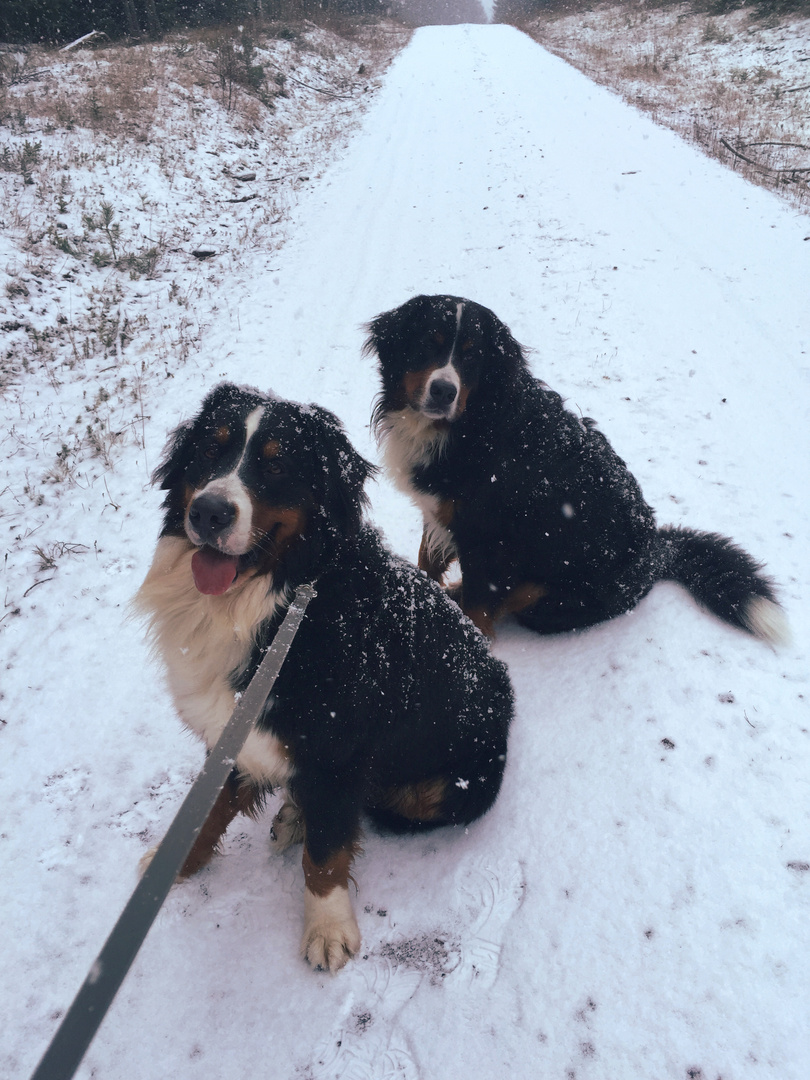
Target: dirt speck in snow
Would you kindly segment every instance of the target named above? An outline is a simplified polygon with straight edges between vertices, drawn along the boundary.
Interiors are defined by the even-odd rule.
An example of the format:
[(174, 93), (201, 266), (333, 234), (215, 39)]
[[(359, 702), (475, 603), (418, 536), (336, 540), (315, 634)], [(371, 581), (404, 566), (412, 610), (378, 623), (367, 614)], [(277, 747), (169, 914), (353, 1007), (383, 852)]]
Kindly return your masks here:
[(381, 955), (396, 964), (429, 974), (435, 984), (456, 968), (461, 958), (461, 954), (459, 944), (444, 937), (428, 933), (413, 938), (385, 944), (380, 950)]

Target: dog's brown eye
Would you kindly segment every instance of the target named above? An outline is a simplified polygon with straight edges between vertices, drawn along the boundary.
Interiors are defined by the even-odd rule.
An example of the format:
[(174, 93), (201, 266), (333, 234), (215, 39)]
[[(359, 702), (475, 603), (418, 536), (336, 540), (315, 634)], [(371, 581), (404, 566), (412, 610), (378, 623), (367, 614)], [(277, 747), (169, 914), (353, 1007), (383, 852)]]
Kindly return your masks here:
[(275, 475), (279, 475), (284, 472), (284, 468), (281, 462), (274, 459), (266, 462), (265, 468), (268, 473)]
[(207, 446), (204, 451), (205, 457), (212, 460), (217, 458), (220, 452), (220, 445), (213, 443)]

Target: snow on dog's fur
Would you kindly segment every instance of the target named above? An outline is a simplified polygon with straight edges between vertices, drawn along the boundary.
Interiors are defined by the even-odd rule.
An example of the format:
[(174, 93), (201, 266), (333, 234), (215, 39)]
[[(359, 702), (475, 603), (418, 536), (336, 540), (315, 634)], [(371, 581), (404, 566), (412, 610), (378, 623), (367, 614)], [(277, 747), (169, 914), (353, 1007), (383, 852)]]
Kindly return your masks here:
[(225, 383), (209, 394), (196, 418), (175, 431), (155, 477), (167, 491), (164, 521), (153, 563), (136, 598), (167, 671), (169, 684), (180, 718), (211, 747), (234, 708), (234, 694), (245, 689), (282, 619), (296, 585), (313, 581), (317, 590), (264, 710), (182, 871), (186, 876), (208, 863), (230, 821), (239, 813), (255, 814), (271, 787), (285, 786), (288, 796), (273, 825), (276, 849), (302, 840), (305, 887), (303, 952), (312, 965), (337, 970), (360, 946), (360, 937), (347, 890), (354, 856), (358, 850), (362, 810), (396, 831), (469, 823), (486, 811), (496, 798), (503, 773), (513, 696), (504, 665), (490, 656), (484, 639), (436, 584), (384, 548), (377, 533), (362, 520), (364, 482), (375, 469), (352, 448), (335, 416), (322, 409), (281, 400)]
[(418, 565), (439, 582), (453, 558), (459, 559), (462, 580), (459, 598), (465, 612), (491, 636), (497, 619), (509, 613), (538, 633), (553, 633), (591, 625), (629, 611), (662, 578), (682, 583), (700, 603), (725, 621), (770, 642), (787, 636), (787, 627), (771, 583), (748, 554), (724, 537), (687, 528), (658, 527), (635, 479), (590, 418), (581, 419), (565, 409), (561, 397), (530, 374), (521, 346), (491, 310), (460, 297), (420, 295), (371, 321), (365, 349), (377, 356), (383, 386), (372, 416), (393, 481), (422, 509), (424, 529)]

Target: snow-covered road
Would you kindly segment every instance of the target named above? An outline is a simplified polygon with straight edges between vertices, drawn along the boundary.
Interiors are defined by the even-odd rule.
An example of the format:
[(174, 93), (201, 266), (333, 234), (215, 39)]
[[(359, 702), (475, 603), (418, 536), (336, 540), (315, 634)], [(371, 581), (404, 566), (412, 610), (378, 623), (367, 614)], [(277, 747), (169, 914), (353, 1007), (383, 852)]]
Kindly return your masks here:
[[(469, 1076), (586, 1080), (804, 1080), (810, 1074), (808, 941), (810, 916), (810, 717), (808, 713), (808, 465), (810, 461), (810, 223), (630, 109), (509, 26), (424, 27), (400, 56), (350, 148), (301, 201), (288, 244), (234, 279), (199, 359), (161, 387), (146, 434), (148, 465), (154, 466), (166, 432), (223, 376), (337, 411), (361, 452), (377, 456), (367, 426), (377, 378), (360, 354), (363, 321), (419, 292), (456, 292), (492, 308), (529, 347), (535, 372), (599, 424), (635, 473), (661, 520), (725, 532), (766, 562), (781, 586), (795, 641), (778, 654), (710, 619), (673, 585), (659, 585), (631, 616), (584, 633), (545, 640), (506, 626), (494, 646), (513, 674), (518, 706), (503, 794), (491, 814), (468, 830), (395, 840), (369, 831), (356, 871), (363, 953), (335, 978), (310, 971), (297, 957), (303, 881), (296, 852), (268, 861), (268, 821), (234, 823), (222, 859), (171, 894), (78, 1075), (137, 1080), (267, 1076), (277, 1080), (460, 1080)], [(146, 487), (146, 461), (117, 465), (109, 497), (65, 509), (60, 528), (99, 548), (97, 559), (65, 566), (29, 598), (38, 603), (7, 627), (2, 739), (4, 946), (0, 1071), (14, 1077), (29, 1073), (132, 888), (138, 857), (165, 829), (202, 756), (183, 733), (124, 606), (146, 571), (158, 524), (159, 494)], [(373, 515), (397, 550), (415, 559), (420, 529), (417, 512), (385, 481), (371, 485)]]

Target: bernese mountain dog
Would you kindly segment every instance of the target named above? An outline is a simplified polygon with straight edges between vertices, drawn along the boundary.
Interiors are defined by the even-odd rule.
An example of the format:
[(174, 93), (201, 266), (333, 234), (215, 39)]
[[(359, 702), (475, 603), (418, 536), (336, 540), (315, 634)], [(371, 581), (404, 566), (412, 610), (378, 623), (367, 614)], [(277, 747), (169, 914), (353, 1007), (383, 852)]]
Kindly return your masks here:
[(501, 785), (514, 698), (505, 666), (490, 655), (487, 641), (434, 581), (385, 549), (377, 532), (363, 521), (364, 482), (376, 469), (354, 450), (336, 417), (321, 407), (297, 404), (232, 384), (221, 384), (206, 397), (197, 416), (174, 432), (153, 478), (165, 490), (164, 519), (153, 562), (135, 602), (148, 617), (151, 637), (165, 668), (177, 711), (186, 725), (212, 747), (279, 626), (297, 584), (310, 582), (317, 588), (271, 695), (181, 872), (185, 877), (208, 863), (229, 823), (239, 813), (256, 814), (271, 788), (284, 787), (286, 800), (272, 823), (275, 849), (303, 841), (305, 927), (301, 952), (313, 966), (336, 971), (359, 949), (360, 937), (348, 890), (364, 810), (381, 824), (400, 831), (473, 822), (493, 804)]
[(538, 633), (554, 633), (590, 626), (629, 611), (662, 578), (683, 584), (698, 602), (723, 620), (766, 640), (779, 640), (785, 623), (771, 583), (751, 557), (725, 537), (672, 526), (659, 527), (635, 479), (591, 418), (581, 418), (564, 408), (561, 397), (531, 375), (521, 346), (491, 310), (458, 296), (420, 295), (370, 321), (364, 351), (378, 357), (382, 388), (371, 417), (393, 480), (422, 510), (424, 528), (418, 562), (429, 576), (440, 582), (452, 560), (458, 559), (462, 584), (454, 593), (474, 623), (492, 637), (497, 620), (509, 613)]

